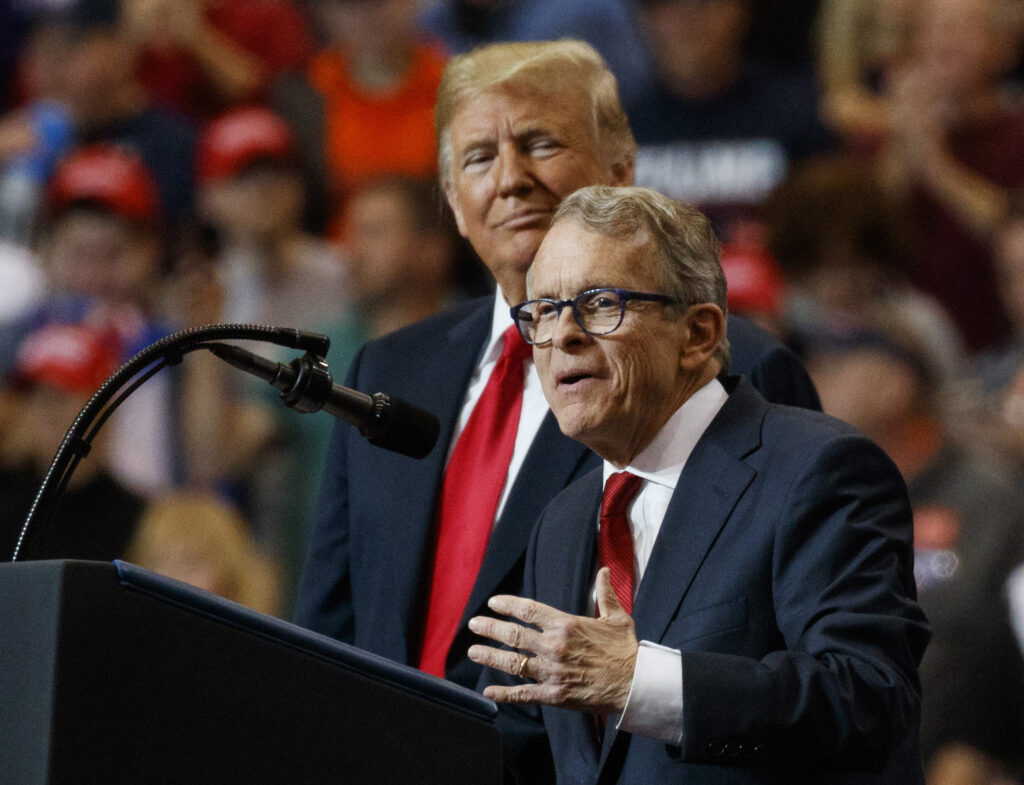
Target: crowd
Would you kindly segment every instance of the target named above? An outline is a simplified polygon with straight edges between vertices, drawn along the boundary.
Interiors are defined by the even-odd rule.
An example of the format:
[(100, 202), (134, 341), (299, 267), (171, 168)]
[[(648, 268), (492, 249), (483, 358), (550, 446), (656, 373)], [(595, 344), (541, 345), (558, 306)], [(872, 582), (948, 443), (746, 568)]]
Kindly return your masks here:
[[(362, 344), (490, 289), (491, 281), (449, 214), (439, 187), (433, 109), (444, 63), (452, 56), (493, 41), (584, 38), (613, 70), (638, 148), (634, 180), (706, 212), (722, 242), (730, 308), (769, 329), (804, 360), (826, 411), (856, 426), (889, 453), (908, 484), (914, 509), (917, 590), (936, 634), (920, 668), (925, 690), (923, 737), (930, 784), (1024, 782), (1024, 582), (1015, 571), (1024, 561), (1024, 6), (1014, 0), (477, 0), (8, 0), (0, 8), (0, 547), (8, 555), (62, 434), (91, 393), (125, 360), (173, 330), (215, 323), (271, 324), (324, 333), (332, 339), (327, 361), (338, 382)], [(55, 556), (106, 559), (125, 556), (274, 613), (287, 614), (308, 542), (332, 422), (327, 414), (301, 415), (282, 406), (273, 389), (197, 352), (144, 384), (119, 409), (68, 486), (44, 549)], [(290, 354), (262, 345), (256, 351), (280, 361)], [(172, 517), (203, 524), (174, 532)]]

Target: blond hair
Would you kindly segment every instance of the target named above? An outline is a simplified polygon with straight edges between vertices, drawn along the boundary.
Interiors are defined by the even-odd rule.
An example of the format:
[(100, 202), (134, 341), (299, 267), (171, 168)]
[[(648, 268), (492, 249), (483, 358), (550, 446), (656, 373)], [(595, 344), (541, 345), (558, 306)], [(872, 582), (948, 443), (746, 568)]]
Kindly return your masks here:
[(631, 163), (636, 153), (636, 144), (620, 101), (616, 78), (596, 50), (585, 42), (569, 38), (556, 41), (500, 43), (484, 46), (453, 58), (445, 67), (438, 90), (435, 111), (435, 124), (441, 183), (447, 188), (452, 178), (451, 124), (461, 108), (473, 99), (489, 91), (521, 91), (531, 95), (552, 96), (572, 89), (589, 100), (591, 128), (599, 151), (614, 163)]
[(234, 507), (209, 494), (196, 491), (174, 491), (157, 498), (148, 505), (126, 552), (126, 560), (143, 567), (159, 571), (169, 553), (184, 554), (189, 560), (206, 565), (215, 571), (221, 587), (219, 593), (226, 598), (261, 612), (275, 614), (280, 612), (280, 587), (279, 572), (275, 563), (259, 552), (244, 520)]

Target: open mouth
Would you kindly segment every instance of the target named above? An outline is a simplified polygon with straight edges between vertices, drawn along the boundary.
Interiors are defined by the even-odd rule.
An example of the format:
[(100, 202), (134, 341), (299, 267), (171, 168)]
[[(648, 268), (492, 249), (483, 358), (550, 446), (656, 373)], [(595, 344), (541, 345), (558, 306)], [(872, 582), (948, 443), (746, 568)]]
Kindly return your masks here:
[(591, 374), (580, 372), (572, 372), (559, 378), (559, 386), (573, 386), (587, 379), (593, 378)]

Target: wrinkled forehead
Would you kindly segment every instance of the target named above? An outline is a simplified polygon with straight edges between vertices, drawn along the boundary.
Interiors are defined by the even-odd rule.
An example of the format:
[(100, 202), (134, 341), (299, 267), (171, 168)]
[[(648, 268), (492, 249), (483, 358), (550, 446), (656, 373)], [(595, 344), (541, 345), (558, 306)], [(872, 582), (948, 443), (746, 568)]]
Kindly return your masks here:
[(490, 86), (469, 95), (457, 105), (449, 130), (492, 120), (517, 124), (529, 123), (563, 127), (574, 127), (594, 138), (596, 133), (590, 97), (584, 90), (576, 86), (557, 83), (543, 84), (508, 82)]
[(563, 218), (554, 224), (543, 240), (527, 276), (528, 297), (548, 297), (567, 298), (594, 287), (648, 288), (653, 284), (658, 250), (652, 234), (646, 227), (641, 227), (638, 231), (621, 235), (614, 235), (591, 228), (572, 218)]

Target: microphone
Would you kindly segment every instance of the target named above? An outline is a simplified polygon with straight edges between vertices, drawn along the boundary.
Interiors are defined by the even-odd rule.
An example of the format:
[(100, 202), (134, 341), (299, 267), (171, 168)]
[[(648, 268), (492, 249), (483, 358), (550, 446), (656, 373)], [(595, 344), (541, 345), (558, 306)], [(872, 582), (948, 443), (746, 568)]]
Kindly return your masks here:
[(218, 343), (206, 345), (210, 351), (233, 366), (267, 381), (279, 391), (281, 399), (287, 406), (305, 414), (322, 410), (353, 425), (372, 444), (414, 458), (423, 458), (433, 449), (439, 434), (439, 421), (435, 415), (397, 398), (380, 392), (370, 395), (335, 384), (326, 363), (321, 359), (309, 353), (286, 364), (263, 358), (237, 346)]

